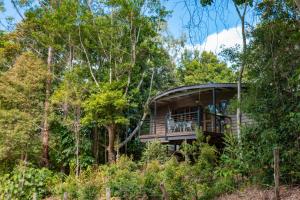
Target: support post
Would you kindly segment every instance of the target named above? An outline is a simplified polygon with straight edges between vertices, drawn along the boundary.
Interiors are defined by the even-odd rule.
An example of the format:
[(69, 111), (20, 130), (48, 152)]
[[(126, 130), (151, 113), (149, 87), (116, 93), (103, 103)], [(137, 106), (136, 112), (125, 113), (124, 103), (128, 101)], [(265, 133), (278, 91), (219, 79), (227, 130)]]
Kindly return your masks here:
[(197, 116), (198, 129), (200, 129), (201, 124), (200, 115), (200, 108), (198, 105)]
[(279, 172), (279, 151), (278, 147), (275, 147), (273, 151), (274, 159), (274, 178), (275, 186), (274, 190), (275, 194), (275, 200), (280, 200), (279, 187), (279, 175), (280, 177)]
[(35, 193), (37, 192), (33, 193), (33, 200), (37, 200), (37, 193)]
[(165, 140), (167, 140), (168, 130), (168, 116), (166, 116), (165, 119)]
[(216, 131), (216, 97), (215, 88), (213, 88), (213, 98), (214, 112), (214, 124), (213, 129), (215, 133)]
[(111, 193), (110, 188), (106, 188), (106, 200), (111, 200)]
[(66, 192), (64, 192), (63, 196), (63, 200), (67, 200), (68, 198), (68, 193)]
[(155, 100), (154, 105), (154, 133), (156, 136), (156, 124), (157, 110), (157, 104)]

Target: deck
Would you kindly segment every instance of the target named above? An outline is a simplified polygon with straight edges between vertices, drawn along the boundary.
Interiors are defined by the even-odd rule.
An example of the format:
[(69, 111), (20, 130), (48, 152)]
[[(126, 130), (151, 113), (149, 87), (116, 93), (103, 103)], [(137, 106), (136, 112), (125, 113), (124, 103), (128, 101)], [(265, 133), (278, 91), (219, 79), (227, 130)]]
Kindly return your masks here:
[(210, 141), (214, 141), (213, 143), (219, 143), (223, 138), (224, 133), (233, 133), (236, 126), (234, 122), (235, 118), (234, 113), (230, 113), (227, 108), (229, 104), (230, 99), (232, 99), (236, 93), (236, 84), (202, 84), (198, 85), (178, 87), (164, 92), (153, 98), (149, 107), (150, 109), (149, 119), (145, 120), (139, 134), (139, 137), (142, 142), (146, 142), (154, 140), (158, 140), (164, 143), (175, 144), (179, 144), (185, 141), (191, 142), (196, 139), (196, 130), (201, 130), (205, 135), (210, 136)]
[(166, 135), (157, 134), (145, 135), (141, 135), (140, 138), (141, 142), (146, 142), (151, 141), (156, 139), (157, 140), (161, 141), (162, 143), (166, 143), (175, 142), (179, 140), (192, 140), (196, 139), (196, 135), (194, 131), (190, 131), (188, 132), (172, 133), (164, 134)]
[[(147, 142), (151, 141), (156, 140), (160, 141), (161, 143), (168, 144), (180, 144), (184, 141), (190, 142), (195, 140), (196, 138), (196, 133), (193, 131), (188, 131), (190, 132), (170, 133), (169, 133), (165, 135), (141, 135), (140, 138), (141, 142)], [(204, 132), (203, 132), (205, 136), (209, 136), (210, 138), (210, 140), (208, 142), (209, 144), (214, 145), (219, 149), (222, 149), (224, 146), (224, 141), (223, 139), (224, 133)]]

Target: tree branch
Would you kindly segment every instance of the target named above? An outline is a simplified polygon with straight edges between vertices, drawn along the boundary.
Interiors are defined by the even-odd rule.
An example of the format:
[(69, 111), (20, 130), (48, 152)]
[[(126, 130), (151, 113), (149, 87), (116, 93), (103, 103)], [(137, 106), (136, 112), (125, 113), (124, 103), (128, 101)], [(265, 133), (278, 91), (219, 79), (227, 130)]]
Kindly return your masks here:
[(79, 26), (79, 36), (80, 42), (85, 54), (88, 64), (90, 73), (94, 81), (99, 88), (99, 84), (96, 79), (93, 73), (90, 61), (86, 50), (82, 41), (81, 32), (81, 31)]
[(140, 129), (144, 122), (148, 114), (148, 103), (149, 105), (152, 90), (154, 77), (155, 72), (155, 68), (153, 68), (151, 79), (149, 92), (147, 100), (144, 106), (144, 111), (143, 115), (141, 119), (136, 127), (130, 134), (123, 142), (119, 144), (117, 148), (119, 149), (126, 145), (136, 134)]
[(18, 8), (18, 7), (15, 1), (13, 0), (11, 0), (11, 2), (13, 5), (13, 6), (17, 12), (20, 17), (22, 18), (23, 21), (24, 19), (24, 18), (19, 9)]

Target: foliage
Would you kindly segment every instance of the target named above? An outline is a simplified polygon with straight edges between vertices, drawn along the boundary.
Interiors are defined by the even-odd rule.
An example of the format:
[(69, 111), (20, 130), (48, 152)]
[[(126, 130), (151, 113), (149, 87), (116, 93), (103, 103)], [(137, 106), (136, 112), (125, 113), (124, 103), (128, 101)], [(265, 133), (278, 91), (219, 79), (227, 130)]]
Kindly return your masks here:
[(250, 88), (247, 95), (247, 103), (246, 110), (255, 121), (255, 124), (246, 128), (243, 137), (243, 150), (242, 154), (254, 180), (266, 184), (271, 184), (273, 180), (272, 164), (273, 160), (273, 147), (280, 147), (281, 171), (281, 178), (284, 183), (292, 183), (299, 182), (299, 163), (294, 158), (299, 158), (299, 123), (295, 123), (295, 120), (299, 120), (299, 71), (300, 64), (299, 55), (299, 22), (295, 17), (293, 8), (284, 2), (279, 1), (275, 3), (260, 4), (263, 20), (252, 33), (252, 41), (249, 45), (249, 49), (247, 53), (247, 62), (249, 66)]
[(42, 116), (41, 108), (43, 104), (43, 97), (44, 81), (47, 75), (45, 68), (44, 63), (31, 52), (27, 52), (18, 57), (13, 67), (1, 75), (0, 82), (0, 139), (1, 143), (0, 148), (0, 160), (5, 160), (5, 162), (10, 162), (15, 163), (19, 159), (26, 159), (35, 157), (39, 151), (39, 139), (37, 134)]
[(87, 122), (91, 122), (95, 121), (98, 125), (102, 125), (106, 126), (112, 124), (116, 124), (125, 125), (129, 122), (122, 112), (128, 107), (128, 103), (126, 97), (124, 96), (122, 91), (115, 87), (109, 84), (104, 84), (100, 91), (90, 96), (86, 101), (84, 105), (86, 115), (84, 120)]
[(137, 138), (138, 139), (131, 140), (127, 145), (126, 153), (129, 157), (130, 156), (134, 158), (132, 159), (136, 161), (141, 160), (143, 152), (144, 152), (145, 144), (143, 143)]
[[(166, 17), (169, 13), (158, 0), (126, 0), (82, 1), (66, 0), (61, 2), (53, 1), (13, 1), (24, 10), (24, 17), (11, 32), (0, 31), (0, 197), (4, 199), (31, 199), (35, 191), (40, 199), (52, 195), (61, 197), (65, 191), (71, 199), (96, 199), (105, 196), (105, 189), (110, 187), (113, 197), (125, 199), (137, 199), (141, 198), (156, 199), (162, 198), (161, 186), (164, 186), (171, 199), (211, 199), (224, 192), (231, 192), (238, 187), (251, 182), (270, 185), (273, 181), (273, 158), (272, 151), (275, 146), (280, 148), (281, 183), (300, 184), (299, 122), (300, 118), (299, 83), (300, 79), (299, 60), (300, 51), (299, 16), (293, 1), (262, 1), (255, 4), (250, 0), (232, 0), (238, 8), (254, 7), (260, 20), (249, 34), (250, 38), (245, 52), (240, 53), (238, 48), (228, 49), (223, 52), (235, 65), (229, 67), (211, 52), (185, 51), (182, 56), (181, 63), (176, 63), (176, 53), (172, 59), (168, 52), (177, 50), (169, 49), (167, 45), (183, 47), (182, 40), (167, 43), (165, 37), (162, 33)], [(139, 140), (133, 140), (125, 147), (131, 157), (121, 156), (116, 162), (109, 165), (91, 166), (103, 155), (102, 161), (106, 159), (106, 153), (114, 153), (116, 147), (115, 140), (124, 139), (135, 129), (143, 113), (147, 111), (147, 103), (156, 93), (178, 84), (194, 84), (214, 82), (232, 82), (236, 80), (235, 67), (244, 64), (248, 90), (243, 96), (243, 110), (254, 120), (253, 124), (244, 127), (240, 144), (233, 135), (225, 135), (225, 148), (218, 152), (214, 146), (209, 145), (210, 137), (205, 137), (203, 133), (197, 131), (197, 140), (191, 143), (183, 142), (179, 150), (185, 158), (185, 162), (180, 162), (174, 157), (167, 156), (166, 147), (158, 141), (147, 143), (144, 150)], [(37, 167), (40, 161), (41, 139), (39, 135), (43, 121), (50, 123), (50, 170)], [(200, 0), (201, 6), (213, 6), (215, 2), (211, 0)], [(44, 108), (47, 103), (50, 95), (51, 104), (48, 115)], [(82, 173), (74, 176), (75, 164)], [(62, 178), (54, 173), (59, 170), (65, 173)], [(49, 47), (53, 48), (52, 55), (48, 54)], [(45, 84), (49, 86), (47, 96), (45, 90)], [(18, 165), (21, 159), (25, 164)], [(46, 71), (47, 57), (49, 65)], [(92, 143), (97, 147), (92, 149)]]
[(152, 160), (156, 160), (160, 162), (160, 163), (164, 163), (167, 159), (167, 152), (165, 146), (160, 143), (160, 141), (154, 141), (146, 143), (146, 146), (142, 155), (141, 161), (144, 162), (148, 162)]
[(12, 33), (4, 32), (5, 31), (0, 31), (0, 74), (8, 70), (12, 64), (14, 60), (20, 52), (20, 48), (21, 48), (19, 43), (15, 41), (16, 37), (16, 34)]
[(153, 198), (153, 199), (162, 197), (161, 196), (161, 192), (159, 186), (162, 180), (162, 176), (161, 176), (160, 172), (162, 169), (162, 167), (159, 161), (157, 160), (152, 160), (145, 164), (144, 163), (143, 171), (142, 176), (143, 174), (143, 182), (142, 193), (146, 194), (146, 195), (149, 199)]
[(28, 166), (24, 164), (19, 164), (10, 174), (6, 174), (0, 177), (0, 195), (1, 199), (32, 199), (34, 193), (36, 193), (38, 198), (42, 198), (47, 196), (47, 195), (51, 194), (53, 185), (57, 184), (58, 177), (54, 173), (49, 170), (45, 168), (38, 169)]
[(107, 179), (108, 180), (106, 185), (110, 188), (113, 196), (122, 198), (123, 199), (137, 199), (140, 195), (141, 197), (142, 181), (142, 177), (141, 177), (136, 164), (129, 158), (125, 157), (121, 157), (117, 160), (116, 164), (114, 164), (106, 168), (104, 168)]
[(230, 68), (226, 66), (226, 63), (220, 61), (213, 53), (204, 51), (200, 55), (200, 51), (196, 51), (192, 52), (185, 50), (182, 60), (182, 64), (180, 73), (182, 77), (184, 84), (194, 84), (214, 82), (219, 83), (225, 82), (226, 83), (235, 81), (235, 76), (233, 72)]
[(104, 184), (103, 181), (103, 173), (99, 172), (98, 170), (94, 170), (90, 168), (87, 168), (86, 170), (82, 172), (79, 176), (75, 176), (75, 171), (73, 168), (69, 176), (65, 176), (64, 180), (60, 183), (56, 185), (53, 194), (63, 197), (64, 193), (66, 192), (68, 196), (68, 198), (73, 199), (85, 200), (83, 199), (92, 200), (97, 199), (102, 188)]

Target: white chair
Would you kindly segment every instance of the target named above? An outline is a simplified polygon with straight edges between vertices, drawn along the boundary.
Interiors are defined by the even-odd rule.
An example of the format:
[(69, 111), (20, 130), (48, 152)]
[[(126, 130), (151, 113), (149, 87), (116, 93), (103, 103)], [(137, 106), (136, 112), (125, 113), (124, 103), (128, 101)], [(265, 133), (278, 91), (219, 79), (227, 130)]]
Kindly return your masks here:
[(192, 121), (187, 121), (186, 123), (185, 121), (184, 130), (185, 131), (192, 131)]
[(167, 121), (167, 124), (168, 132), (175, 132), (176, 128), (177, 130), (177, 125), (174, 120), (173, 118), (169, 118)]

